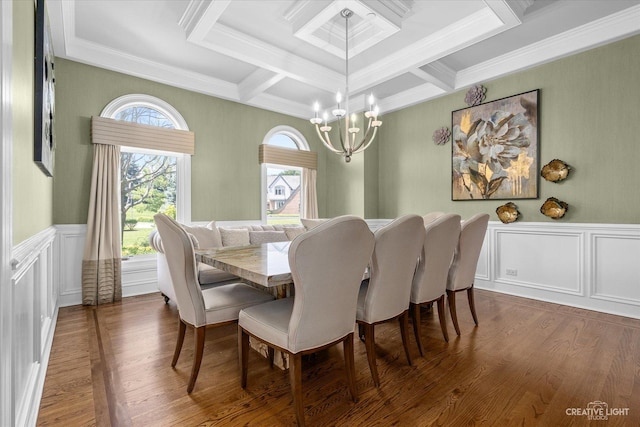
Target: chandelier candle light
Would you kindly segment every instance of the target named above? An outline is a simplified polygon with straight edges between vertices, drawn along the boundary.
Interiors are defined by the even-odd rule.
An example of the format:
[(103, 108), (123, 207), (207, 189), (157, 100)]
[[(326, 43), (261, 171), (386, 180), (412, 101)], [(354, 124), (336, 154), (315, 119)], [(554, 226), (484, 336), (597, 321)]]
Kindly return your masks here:
[(382, 123), (378, 118), (379, 110), (377, 105), (374, 105), (375, 101), (372, 93), (369, 97), (369, 110), (364, 113), (365, 119), (368, 119), (367, 127), (362, 138), (358, 142), (356, 139), (360, 131), (356, 124), (356, 114), (349, 115), (349, 68), (348, 64), (349, 54), (349, 19), (354, 13), (348, 9), (343, 9), (340, 14), (345, 18), (345, 37), (346, 45), (345, 54), (346, 76), (345, 99), (345, 109), (341, 108), (342, 99), (342, 95), (339, 91), (336, 96), (337, 108), (331, 111), (337, 120), (340, 140), (340, 149), (336, 148), (331, 141), (329, 133), (333, 127), (327, 125), (328, 117), (326, 110), (321, 119), (319, 115), (320, 106), (317, 101), (314, 105), (315, 117), (309, 120), (316, 128), (318, 135), (325, 146), (333, 152), (344, 156), (347, 163), (351, 161), (351, 156), (365, 150), (374, 140), (378, 129)]

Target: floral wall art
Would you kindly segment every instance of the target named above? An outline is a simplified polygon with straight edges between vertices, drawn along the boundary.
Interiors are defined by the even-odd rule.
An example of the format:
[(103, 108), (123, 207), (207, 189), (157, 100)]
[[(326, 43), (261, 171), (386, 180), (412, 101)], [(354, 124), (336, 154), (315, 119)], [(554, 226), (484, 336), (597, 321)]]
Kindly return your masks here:
[(521, 199), (538, 198), (538, 101), (539, 89), (452, 112), (452, 200)]

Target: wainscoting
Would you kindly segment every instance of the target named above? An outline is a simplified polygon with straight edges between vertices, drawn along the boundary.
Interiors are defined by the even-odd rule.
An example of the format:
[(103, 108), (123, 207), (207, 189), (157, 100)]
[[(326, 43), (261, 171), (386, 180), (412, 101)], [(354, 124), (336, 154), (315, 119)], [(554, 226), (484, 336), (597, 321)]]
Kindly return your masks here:
[(498, 222), (490, 222), (487, 234), (479, 261), (475, 284), (479, 288), (524, 297), (640, 319), (640, 225), (576, 224), (550, 223), (515, 223), (506, 225)]
[(12, 374), (11, 389), (11, 402), (7, 405), (12, 411), (12, 418), (16, 426), (35, 425), (38, 408), (42, 392), (58, 311), (57, 300), (58, 291), (54, 278), (54, 241), (56, 234), (55, 228), (50, 227), (13, 247), (11, 264), (12, 268), (10, 297), (11, 301), (9, 313), (2, 313), (3, 320), (8, 322), (11, 331), (9, 343), (3, 343), (3, 360), (10, 361)]
[[(478, 265), (476, 284), (477, 288), (636, 318), (640, 318), (640, 225), (578, 224), (552, 223), (515, 223), (507, 225), (491, 220)], [(57, 238), (55, 266), (59, 268), (56, 276), (59, 289), (59, 306), (81, 304), (80, 268), (86, 227), (82, 225), (57, 225)], [(132, 296), (156, 291), (155, 257), (123, 261), (123, 296)], [(226, 227), (259, 223), (255, 221), (227, 221), (218, 224)], [(385, 224), (388, 220), (367, 220), (372, 231)]]
[[(57, 225), (56, 251), (59, 256), (56, 263), (58, 270), (56, 275), (59, 285), (59, 307), (82, 304), (81, 275), (82, 257), (86, 231), (86, 225), (75, 225)], [(156, 259), (154, 254), (127, 259), (122, 261), (122, 291), (123, 297), (145, 294), (157, 291)]]
[[(508, 224), (490, 222), (477, 270), (476, 287), (483, 289), (640, 319), (640, 225), (536, 223)], [(9, 319), (13, 331), (9, 348), (2, 348), (3, 355), (10, 353), (13, 373), (11, 406), (16, 425), (35, 425), (58, 309), (58, 307), (81, 304), (81, 263), (86, 225), (59, 225), (45, 230), (13, 248), (12, 296), (11, 313), (3, 313), (3, 319)], [(156, 263), (154, 257), (123, 261), (123, 295), (128, 296), (156, 292)], [(389, 220), (367, 220), (374, 231)], [(222, 223), (228, 226), (248, 224), (254, 220)]]

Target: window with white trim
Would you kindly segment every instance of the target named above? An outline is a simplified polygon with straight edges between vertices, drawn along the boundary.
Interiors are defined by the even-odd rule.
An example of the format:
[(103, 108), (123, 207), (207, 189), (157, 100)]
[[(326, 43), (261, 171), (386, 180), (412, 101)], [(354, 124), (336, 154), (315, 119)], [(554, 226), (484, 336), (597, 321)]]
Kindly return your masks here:
[[(269, 224), (300, 224), (302, 190), (301, 192), (302, 176), (302, 168), (278, 164), (262, 163), (262, 197), (266, 199), (261, 205), (265, 208), (262, 213), (263, 222)], [(295, 129), (288, 126), (278, 126), (270, 131), (264, 138), (263, 143), (279, 147), (309, 151), (308, 145), (302, 134)]]
[[(122, 243), (122, 257), (148, 254), (153, 252), (148, 242), (148, 236), (154, 226), (153, 215), (162, 212), (181, 222), (190, 222), (190, 155), (164, 151), (121, 146), (121, 178), (120, 183), (121, 203)], [(146, 95), (127, 95), (114, 100), (103, 110), (101, 117), (171, 129), (189, 130), (186, 123), (180, 114), (172, 106), (157, 98)]]

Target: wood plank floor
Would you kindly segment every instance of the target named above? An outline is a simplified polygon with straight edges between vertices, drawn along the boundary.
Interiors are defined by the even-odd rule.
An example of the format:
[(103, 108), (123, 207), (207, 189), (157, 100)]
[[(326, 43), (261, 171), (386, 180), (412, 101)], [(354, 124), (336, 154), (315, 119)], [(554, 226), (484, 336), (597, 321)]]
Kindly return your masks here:
[[(449, 319), (450, 343), (443, 342), (436, 314), (425, 314), (421, 322), (426, 356), (421, 358), (411, 334), (414, 366), (407, 366), (397, 323), (382, 324), (375, 329), (381, 388), (374, 388), (368, 367), (364, 344), (356, 340), (356, 373), (359, 402), (350, 401), (345, 377), (341, 345), (304, 361), (303, 378), (305, 413), (307, 425), (328, 426), (581, 426), (585, 425), (640, 426), (640, 320), (631, 319), (490, 292), (476, 290), (476, 302), (480, 325), (475, 328), (465, 298), (459, 298), (458, 310), (462, 336), (457, 338)], [(193, 333), (189, 329), (176, 370), (170, 367), (178, 326), (177, 310), (173, 304), (165, 305), (159, 294), (126, 298), (120, 303), (91, 308), (77, 306), (60, 309), (37, 425), (91, 426), (212, 426), (216, 425), (289, 426), (295, 422), (287, 373), (270, 367), (255, 351), (250, 356), (247, 390), (240, 389), (235, 325), (208, 330), (202, 369), (192, 395), (185, 393), (193, 354)], [(568, 415), (572, 408), (583, 410), (594, 401), (604, 401), (610, 409), (627, 407), (604, 421), (589, 421), (586, 415)]]

